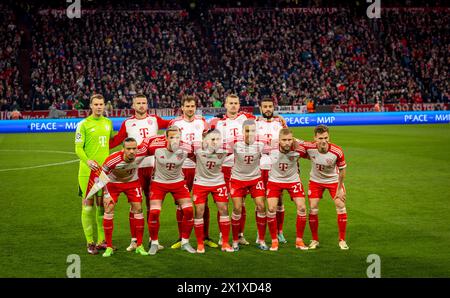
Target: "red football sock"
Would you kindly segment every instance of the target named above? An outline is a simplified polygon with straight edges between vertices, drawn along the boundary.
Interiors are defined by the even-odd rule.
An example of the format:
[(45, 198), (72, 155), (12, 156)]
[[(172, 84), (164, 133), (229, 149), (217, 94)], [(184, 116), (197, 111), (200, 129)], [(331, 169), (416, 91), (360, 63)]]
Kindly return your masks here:
[(134, 215), (135, 214), (130, 211), (129, 214), (129, 219), (130, 229), (131, 237), (135, 239), (136, 238), (135, 223), (134, 219), (135, 219)]
[(184, 239), (189, 239), (193, 228), (194, 223), (193, 216), (193, 209), (192, 204), (186, 204), (186, 206), (182, 207), (182, 212), (183, 216), (182, 223), (182, 231), (181, 238)]
[(209, 239), (209, 233), (210, 215), (210, 210), (208, 206), (209, 205), (205, 205), (204, 216), (203, 214), (204, 226), (204, 239)]
[(220, 216), (219, 221), (220, 230), (222, 234), (222, 245), (225, 244), (229, 244), (230, 225), (230, 217), (228, 216)]
[(271, 238), (273, 241), (278, 239), (277, 236), (277, 226), (276, 213), (267, 212), (267, 223), (271, 237)]
[(339, 235), (339, 240), (345, 240), (346, 229), (347, 219), (347, 213), (337, 214), (338, 221)]
[(241, 221), (241, 214), (237, 215), (233, 213), (232, 216), (231, 224), (232, 226), (232, 237), (234, 242), (236, 242), (239, 240), (239, 236)]
[(112, 247), (112, 237), (114, 226), (113, 222), (114, 214), (109, 214), (105, 213), (104, 215), (103, 222), (104, 231), (106, 243), (107, 243), (107, 247)]
[(202, 218), (198, 219), (194, 219), (194, 229), (197, 240), (197, 244), (199, 245), (203, 245), (204, 243), (204, 219)]
[(309, 224), (311, 231), (312, 235), (312, 239), (318, 241), (318, 228), (319, 224), (318, 219), (318, 214), (309, 214)]
[(256, 218), (258, 233), (258, 239), (262, 241), (265, 241), (266, 227), (267, 218), (265, 213), (261, 213), (257, 212)]
[(284, 206), (279, 206), (278, 205), (276, 214), (277, 222), (277, 227), (278, 233), (282, 233), (283, 229), (285, 213)]
[(182, 238), (183, 228), (183, 213), (182, 209), (180, 205), (177, 205), (176, 213), (176, 217), (178, 226), (179, 238), (180, 239)]
[(152, 241), (154, 241), (158, 240), (158, 236), (160, 225), (159, 216), (160, 218), (160, 209), (150, 209), (149, 219), (148, 223), (149, 227), (150, 238), (151, 236)]
[(137, 241), (137, 246), (139, 246), (143, 243), (142, 242), (144, 231), (144, 227), (145, 223), (144, 221), (144, 217), (142, 213), (137, 213), (139, 214), (134, 214), (135, 233), (135, 234)]
[(296, 232), (297, 238), (303, 239), (304, 233), (305, 228), (307, 219), (306, 218), (306, 213), (305, 215), (301, 215), (297, 214), (296, 227)]
[(240, 228), (239, 233), (244, 233), (245, 224), (246, 220), (246, 209), (244, 204), (243, 203), (242, 208), (240, 223)]

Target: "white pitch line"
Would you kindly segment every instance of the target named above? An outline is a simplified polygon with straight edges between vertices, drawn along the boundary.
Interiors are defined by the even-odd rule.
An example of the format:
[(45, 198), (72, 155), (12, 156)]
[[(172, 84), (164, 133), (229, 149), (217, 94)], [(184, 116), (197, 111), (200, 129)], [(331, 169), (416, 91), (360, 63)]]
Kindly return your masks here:
[(10, 149), (0, 149), (0, 152), (29, 152), (46, 153), (50, 153), (65, 154), (69, 154), (74, 155), (77, 153), (73, 152), (62, 151), (46, 150), (28, 150)]
[[(76, 160), (72, 160), (63, 162), (47, 164), (34, 166), (15, 168), (4, 169), (0, 169), (0, 172), (14, 171), (19, 170), (23, 170), (41, 168), (45, 167), (56, 166), (74, 163), (79, 161), (79, 159), (74, 159)], [(65, 154), (69, 154), (74, 155), (77, 153), (73, 152), (62, 151), (48, 150), (30, 150), (10, 149), (0, 149), (0, 152), (20, 152), (41, 153), (48, 153)]]
[(21, 170), (33, 169), (46, 167), (62, 165), (78, 162), (79, 162), (79, 159), (75, 159), (77, 160), (72, 160), (63, 162), (47, 164), (35, 166), (26, 167), (16, 168), (4, 169), (0, 169), (0, 172), (12, 171)]

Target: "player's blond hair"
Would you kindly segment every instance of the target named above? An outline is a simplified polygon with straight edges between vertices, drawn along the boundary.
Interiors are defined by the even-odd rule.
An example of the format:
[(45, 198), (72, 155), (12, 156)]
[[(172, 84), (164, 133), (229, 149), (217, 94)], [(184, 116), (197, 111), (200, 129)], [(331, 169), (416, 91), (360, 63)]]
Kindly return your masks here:
[(179, 127), (175, 125), (173, 125), (171, 126), (166, 129), (165, 136), (168, 137), (170, 132), (177, 132), (181, 134), (181, 131)]
[(226, 97), (225, 102), (226, 103), (229, 98), (238, 99), (239, 101), (239, 97), (235, 94), (230, 94)]
[(100, 99), (104, 101), (105, 104), (105, 97), (104, 99), (103, 95), (99, 94), (95, 94), (91, 96), (90, 99), (90, 104), (92, 104), (93, 100), (96, 99)]
[(293, 134), (291, 130), (288, 128), (284, 128), (280, 129), (279, 134), (280, 139), (281, 137), (282, 136), (292, 134)]
[(248, 119), (244, 121), (242, 125), (242, 128), (246, 128), (244, 127), (247, 126), (256, 125), (256, 121), (252, 119)]

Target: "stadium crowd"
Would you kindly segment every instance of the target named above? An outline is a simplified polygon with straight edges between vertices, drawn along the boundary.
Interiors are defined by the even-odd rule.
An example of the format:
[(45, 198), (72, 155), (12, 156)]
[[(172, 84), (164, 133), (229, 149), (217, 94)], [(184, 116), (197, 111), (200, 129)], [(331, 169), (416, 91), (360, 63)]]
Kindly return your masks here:
[(13, 110), (19, 108), (19, 102), (23, 95), (23, 91), (20, 82), (18, 67), (18, 51), (21, 40), (21, 33), (18, 29), (15, 23), (15, 15), (2, 4), (0, 4), (0, 83), (0, 111)]
[[(132, 96), (138, 93), (147, 94), (151, 108), (176, 107), (184, 94), (196, 94), (198, 107), (220, 106), (224, 97), (231, 92), (239, 94), (242, 106), (255, 106), (263, 96), (271, 96), (278, 105), (302, 105), (313, 99), (317, 105), (332, 104), (397, 103), (448, 102), (449, 82), (449, 15), (444, 12), (408, 13), (388, 12), (385, 17), (375, 21), (343, 10), (318, 14), (295, 14), (273, 9), (261, 9), (251, 13), (215, 13), (211, 11), (192, 19), (187, 12), (151, 13), (140, 11), (101, 11), (85, 15), (80, 19), (68, 20), (65, 14), (32, 14), (31, 89), (34, 110), (48, 109), (51, 105), (58, 109), (82, 109), (88, 106), (89, 97), (94, 91), (103, 94), (111, 108), (130, 108)], [(13, 15), (5, 9), (0, 13), (3, 21), (0, 27), (2, 50), (0, 69), (1, 82), (0, 91), (1, 98), (0, 109), (9, 110), (14, 105), (23, 107), (25, 99), (19, 83), (16, 48), (21, 38), (12, 21)]]

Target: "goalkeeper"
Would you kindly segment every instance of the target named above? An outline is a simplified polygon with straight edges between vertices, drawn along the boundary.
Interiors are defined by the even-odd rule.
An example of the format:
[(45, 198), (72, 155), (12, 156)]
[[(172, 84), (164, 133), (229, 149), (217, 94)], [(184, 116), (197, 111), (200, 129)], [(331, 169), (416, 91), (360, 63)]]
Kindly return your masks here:
[[(103, 195), (101, 191), (86, 200), (86, 195), (93, 183), (89, 183), (91, 172), (99, 169), (109, 155), (109, 141), (113, 134), (113, 126), (111, 120), (103, 116), (105, 108), (105, 100), (102, 95), (97, 94), (90, 97), (90, 107), (93, 113), (79, 123), (76, 131), (75, 140), (75, 150), (80, 160), (78, 179), (79, 185), (79, 195), (83, 197), (81, 219), (83, 228), (87, 243), (87, 249), (89, 254), (98, 254), (98, 250), (102, 249), (106, 249), (106, 244), (103, 227), (103, 216), (104, 212), (103, 203)], [(94, 242), (94, 231), (95, 221), (97, 226), (97, 243)], [(94, 212), (94, 199), (97, 206)]]

